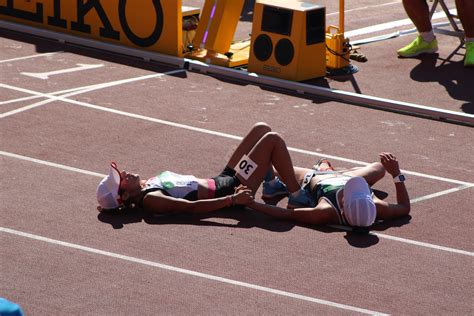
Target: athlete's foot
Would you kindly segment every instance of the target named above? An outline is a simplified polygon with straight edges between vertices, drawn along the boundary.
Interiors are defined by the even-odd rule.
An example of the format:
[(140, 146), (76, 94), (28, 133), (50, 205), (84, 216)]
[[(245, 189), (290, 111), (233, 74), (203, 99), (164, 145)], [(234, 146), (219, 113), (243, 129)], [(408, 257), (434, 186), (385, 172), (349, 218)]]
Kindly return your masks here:
[(433, 41), (429, 42), (424, 41), (422, 37), (419, 34), (416, 39), (406, 46), (397, 51), (398, 55), (402, 57), (407, 57), (405, 58), (414, 57), (422, 54), (429, 53), (435, 53), (438, 49), (438, 43), (436, 37)]
[(464, 62), (464, 66), (467, 67), (474, 67), (474, 42), (467, 42), (465, 43), (466, 47), (466, 50)]

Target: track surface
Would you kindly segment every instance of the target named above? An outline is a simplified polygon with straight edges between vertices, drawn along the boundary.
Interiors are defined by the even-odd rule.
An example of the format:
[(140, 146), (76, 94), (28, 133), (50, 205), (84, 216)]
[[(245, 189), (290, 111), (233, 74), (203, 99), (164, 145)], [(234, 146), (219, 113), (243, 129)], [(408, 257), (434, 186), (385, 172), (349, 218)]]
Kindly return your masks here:
[[(472, 315), (474, 238), (472, 206), (474, 202), (473, 128), (465, 127), (315, 98), (305, 98), (283, 92), (89, 50), (63, 45), (0, 29), (0, 172), (1, 182), (0, 253), (0, 295), (20, 304), (28, 315), (98, 314), (103, 315), (210, 314), (310, 314), (335, 315), (359, 313)], [(249, 210), (225, 210), (202, 216), (153, 217), (139, 213), (115, 217), (96, 213), (95, 188), (113, 159), (122, 167), (148, 177), (166, 169), (207, 178), (219, 172), (245, 132), (257, 121), (266, 121), (286, 139), (295, 165), (308, 166), (321, 157), (329, 157), (337, 167), (352, 167), (376, 160), (379, 151), (395, 152), (408, 179), (407, 185), (413, 205), (411, 217), (375, 226), (371, 234), (363, 237), (334, 227), (307, 227), (273, 219)], [(411, 40), (414, 34), (360, 46), (370, 62), (358, 65), (361, 71), (349, 79), (326, 78), (322, 84), (333, 88), (473, 114), (473, 89), (467, 87), (474, 71), (463, 68), (461, 54), (445, 60), (459, 46), (456, 38), (440, 35), (440, 54), (416, 59), (398, 59), (394, 51)], [(346, 29), (350, 31), (406, 18), (400, 1), (346, 1)], [(249, 12), (245, 11), (235, 38), (241, 38), (250, 32)], [(390, 194), (388, 200), (395, 200), (392, 181), (387, 177), (375, 187)], [(337, 4), (324, 0), (330, 22), (337, 23)], [(79, 67), (80, 63), (96, 67), (55, 74), (51, 72)], [(30, 77), (26, 73), (51, 73), (47, 80)], [(200, 6), (202, 1), (188, 1), (184, 4)]]

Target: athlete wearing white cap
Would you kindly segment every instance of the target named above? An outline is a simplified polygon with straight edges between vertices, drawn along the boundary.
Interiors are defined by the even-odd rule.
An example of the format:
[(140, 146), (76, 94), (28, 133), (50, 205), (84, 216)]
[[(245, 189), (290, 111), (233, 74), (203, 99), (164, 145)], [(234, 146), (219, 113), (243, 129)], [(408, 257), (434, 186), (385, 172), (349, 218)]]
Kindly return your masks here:
[[(410, 200), (404, 183), (405, 178), (400, 171), (398, 161), (392, 153), (379, 153), (380, 162), (376, 162), (363, 167), (344, 171), (331, 171), (319, 172), (311, 169), (301, 168), (295, 168), (296, 175), (304, 187), (311, 192), (316, 204), (314, 208), (297, 208), (293, 210), (285, 209), (276, 206), (255, 202), (247, 206), (253, 209), (278, 218), (294, 220), (304, 223), (321, 225), (330, 224), (337, 224), (358, 227), (370, 227), (376, 219), (383, 220), (392, 219), (408, 215), (410, 211)], [(396, 191), (396, 203), (389, 203), (375, 196), (370, 187), (384, 177), (386, 172), (392, 176)]]
[[(264, 123), (256, 123), (234, 152), (223, 171), (217, 176), (206, 179), (202, 179), (189, 175), (178, 174), (167, 170), (147, 180), (142, 180), (138, 174), (118, 170), (116, 162), (110, 165), (109, 173), (99, 184), (97, 188), (97, 200), (99, 204), (98, 211), (112, 211), (128, 209), (133, 205), (155, 213), (191, 212), (200, 213), (214, 211), (218, 209), (235, 205), (246, 205), (253, 201), (253, 196), (258, 189), (270, 169), (274, 166), (286, 183), (290, 193), (289, 205), (294, 207), (309, 206), (314, 206), (314, 202), (309, 193), (301, 188), (296, 178), (292, 162), (285, 143), (279, 134), (272, 132), (270, 127)], [(242, 184), (247, 188), (235, 193), (236, 188)]]
[(344, 217), (348, 224), (352, 226), (367, 227), (373, 224), (376, 218), (376, 208), (371, 191), (367, 183), (363, 177), (353, 177), (348, 180), (344, 186), (343, 193), (343, 203)]
[(97, 188), (97, 199), (99, 204), (101, 208), (106, 209), (115, 209), (121, 206), (123, 202), (119, 193), (121, 180), (121, 176), (119, 171), (115, 162), (112, 162), (110, 166), (109, 173), (100, 183)]

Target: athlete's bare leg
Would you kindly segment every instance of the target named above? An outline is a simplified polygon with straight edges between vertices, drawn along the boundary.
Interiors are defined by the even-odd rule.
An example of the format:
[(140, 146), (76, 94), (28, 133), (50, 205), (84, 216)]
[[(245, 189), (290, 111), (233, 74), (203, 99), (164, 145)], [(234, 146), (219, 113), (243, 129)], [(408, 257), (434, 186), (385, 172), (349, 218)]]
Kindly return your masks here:
[(432, 30), (432, 26), (429, 15), (429, 7), (426, 0), (403, 0), (403, 5), (407, 14), (414, 24), (419, 32), (429, 32)]
[[(359, 176), (363, 177), (371, 187), (373, 185), (385, 176), (385, 170), (383, 166), (380, 162), (376, 162), (362, 167), (356, 167), (351, 169), (337, 170), (331, 174), (324, 174), (316, 175), (314, 181), (318, 182), (323, 179), (333, 177), (337, 175), (347, 175), (352, 177)], [(314, 170), (306, 168), (294, 167), (295, 173), (297, 180), (300, 184), (303, 183), (304, 177), (306, 173)]]
[(257, 142), (248, 155), (253, 162), (257, 165), (252, 172), (251, 176), (246, 180), (241, 176), (239, 174), (239, 178), (243, 184), (247, 186), (255, 193), (259, 187), (268, 171), (273, 166), (278, 172), (280, 178), (286, 185), (290, 193), (297, 192), (301, 188), (295, 176), (292, 161), (285, 143), (279, 134), (272, 132), (267, 133)]
[(465, 34), (466, 37), (470, 38), (474, 38), (474, 1), (470, 0), (456, 0), (456, 6), (459, 18), (460, 18)]
[(257, 143), (266, 133), (271, 132), (271, 128), (265, 123), (256, 123), (249, 132), (242, 140), (232, 155), (227, 164), (227, 166), (233, 169), (240, 160), (242, 156), (248, 154)]

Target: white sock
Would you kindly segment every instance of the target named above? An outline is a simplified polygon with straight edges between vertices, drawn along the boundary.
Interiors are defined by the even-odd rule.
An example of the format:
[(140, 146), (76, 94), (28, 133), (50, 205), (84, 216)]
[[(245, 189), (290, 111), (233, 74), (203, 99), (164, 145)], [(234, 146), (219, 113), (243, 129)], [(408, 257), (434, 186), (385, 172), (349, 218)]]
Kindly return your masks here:
[(432, 30), (428, 32), (419, 32), (420, 36), (422, 37), (424, 41), (429, 43), (433, 41), (435, 38), (434, 31)]

